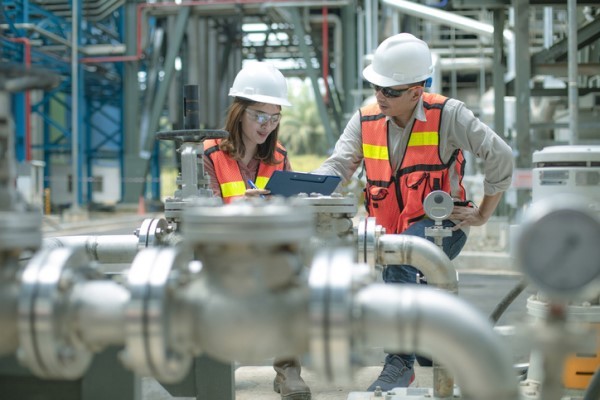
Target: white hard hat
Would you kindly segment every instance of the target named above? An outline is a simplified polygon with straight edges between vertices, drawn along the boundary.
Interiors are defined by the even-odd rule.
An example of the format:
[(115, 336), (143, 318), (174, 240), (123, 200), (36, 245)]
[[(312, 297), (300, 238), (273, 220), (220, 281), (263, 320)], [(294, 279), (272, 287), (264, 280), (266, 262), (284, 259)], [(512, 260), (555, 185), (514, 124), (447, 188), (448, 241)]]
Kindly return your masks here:
[(423, 41), (408, 33), (400, 33), (384, 40), (376, 49), (373, 58), (372, 63), (363, 70), (363, 77), (372, 84), (383, 87), (388, 87), (414, 83), (424, 81), (431, 77), (433, 72), (432, 58), (428, 45)]
[(287, 97), (287, 83), (285, 78), (281, 72), (273, 65), (266, 62), (251, 62), (239, 71), (229, 92), (229, 96), (245, 98), (256, 102), (286, 106), (292, 106)]

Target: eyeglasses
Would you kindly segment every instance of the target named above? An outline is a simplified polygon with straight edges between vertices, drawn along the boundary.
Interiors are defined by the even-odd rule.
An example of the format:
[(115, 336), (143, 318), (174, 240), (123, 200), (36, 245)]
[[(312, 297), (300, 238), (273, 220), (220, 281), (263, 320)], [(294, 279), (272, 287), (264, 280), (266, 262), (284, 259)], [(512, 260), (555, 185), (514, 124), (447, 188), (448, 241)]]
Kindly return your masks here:
[(257, 122), (261, 125), (265, 125), (269, 122), (276, 124), (280, 121), (281, 117), (281, 114), (274, 114), (272, 115), (267, 113), (261, 112), (247, 108), (245, 111), (251, 116), (253, 120)]
[(407, 91), (411, 89), (412, 87), (407, 88), (398, 90), (399, 89), (393, 89), (389, 87), (382, 87), (372, 84), (372, 87), (376, 92), (381, 91), (383, 95), (387, 98), (397, 98), (401, 96)]

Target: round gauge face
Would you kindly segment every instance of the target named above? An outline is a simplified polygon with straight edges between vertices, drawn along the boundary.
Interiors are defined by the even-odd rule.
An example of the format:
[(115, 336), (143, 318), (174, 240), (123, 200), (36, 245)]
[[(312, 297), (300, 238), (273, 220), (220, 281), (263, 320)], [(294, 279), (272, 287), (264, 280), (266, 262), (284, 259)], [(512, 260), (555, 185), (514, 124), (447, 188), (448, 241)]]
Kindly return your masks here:
[(423, 203), (423, 207), (425, 212), (429, 218), (436, 220), (443, 220), (448, 218), (453, 211), (454, 205), (452, 198), (449, 194), (443, 191), (433, 191), (427, 195)]
[(583, 296), (584, 289), (591, 286), (600, 287), (600, 220), (588, 211), (573, 209), (557, 209), (544, 215), (523, 228), (518, 247), (518, 254), (523, 270), (539, 289), (549, 295), (557, 295), (561, 297), (578, 297)]

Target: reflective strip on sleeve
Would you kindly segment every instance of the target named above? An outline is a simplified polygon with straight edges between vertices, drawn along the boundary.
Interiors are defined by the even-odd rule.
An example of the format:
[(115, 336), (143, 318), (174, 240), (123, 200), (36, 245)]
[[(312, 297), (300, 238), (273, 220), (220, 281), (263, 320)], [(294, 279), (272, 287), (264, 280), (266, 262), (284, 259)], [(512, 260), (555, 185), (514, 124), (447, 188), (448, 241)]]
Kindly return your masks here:
[(246, 187), (243, 181), (236, 181), (232, 182), (224, 183), (220, 185), (222, 196), (224, 198), (235, 196), (244, 196), (246, 189)]
[(389, 160), (388, 148), (386, 146), (382, 146), (367, 144), (363, 143), (363, 154), (365, 158), (375, 159), (382, 160)]
[(437, 146), (439, 142), (439, 136), (437, 132), (412, 132), (408, 145), (409, 146)]

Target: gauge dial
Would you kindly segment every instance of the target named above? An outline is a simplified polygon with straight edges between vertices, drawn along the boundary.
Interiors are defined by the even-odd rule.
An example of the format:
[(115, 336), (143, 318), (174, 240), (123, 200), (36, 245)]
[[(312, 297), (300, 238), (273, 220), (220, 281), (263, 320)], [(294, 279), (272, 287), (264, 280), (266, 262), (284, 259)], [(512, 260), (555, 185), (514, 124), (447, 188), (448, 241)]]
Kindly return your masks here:
[(517, 251), (517, 256), (523, 270), (535, 285), (548, 296), (565, 299), (580, 298), (600, 293), (600, 218), (589, 207), (587, 202), (580, 197), (565, 196), (553, 196), (550, 200), (539, 201), (532, 205), (523, 223)]

